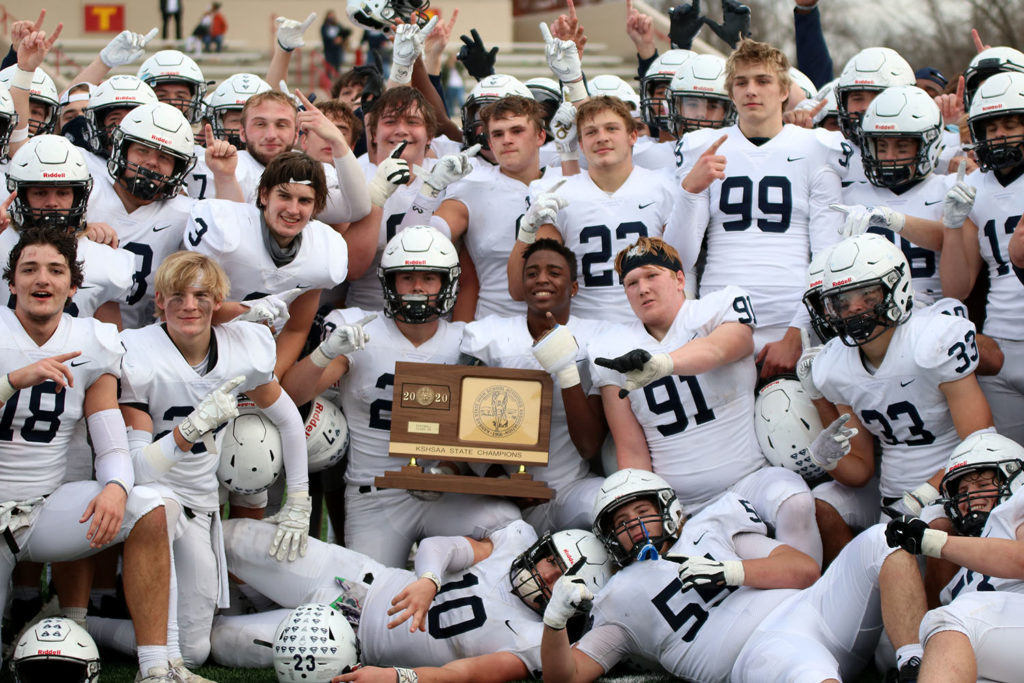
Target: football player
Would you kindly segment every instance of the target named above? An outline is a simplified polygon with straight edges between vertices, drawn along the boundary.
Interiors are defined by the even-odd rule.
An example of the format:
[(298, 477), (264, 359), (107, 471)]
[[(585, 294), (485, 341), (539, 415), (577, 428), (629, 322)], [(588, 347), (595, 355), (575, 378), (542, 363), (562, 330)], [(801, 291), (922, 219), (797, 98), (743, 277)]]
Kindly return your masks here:
[(720, 130), (700, 130), (686, 135), (677, 149), (683, 197), (664, 236), (680, 252), (686, 273), (696, 261), (702, 242), (706, 240), (707, 258), (699, 284), (700, 297), (733, 284), (748, 292), (758, 316), (754, 342), (762, 379), (793, 370), (800, 354), (800, 329), (806, 326), (806, 313), (801, 303), (802, 285), (811, 254), (837, 241), (841, 217), (828, 206), (841, 200), (841, 174), (849, 153), (832, 134), (783, 123), (783, 110), (790, 91), (789, 63), (784, 54), (770, 45), (746, 40), (728, 57), (725, 86), (737, 110), (737, 125)]
[[(285, 375), (282, 384), (299, 405), (311, 399), (340, 380), (340, 402), (349, 424), (351, 442), (345, 479), (345, 545), (391, 567), (405, 566), (412, 543), (427, 536), (460, 534), (481, 537), (521, 516), (514, 504), (483, 496), (427, 493), (375, 487), (375, 478), (399, 466), (399, 461), (388, 456), (395, 363), (399, 361), (454, 364), (459, 360), (464, 323), (450, 323), (444, 318), (454, 305), (458, 287), (458, 256), (450, 241), (430, 226), (410, 226), (390, 240), (382, 255), (378, 275), (386, 299), (383, 313), (350, 308), (331, 312), (324, 321), (324, 341)], [(373, 338), (372, 349), (365, 351), (368, 336)]]
[[(805, 481), (795, 471), (769, 466), (758, 446), (753, 421), (756, 375), (753, 359), (753, 331), (757, 318), (749, 297), (737, 287), (728, 287), (696, 300), (685, 300), (683, 271), (677, 252), (661, 239), (643, 238), (617, 255), (615, 266), (636, 317), (631, 323), (610, 326), (601, 335), (589, 340), (588, 349), (595, 386), (599, 387), (608, 424), (614, 438), (619, 466), (653, 471), (673, 485), (681, 505), (689, 513), (697, 511), (728, 490), (752, 502), (759, 515), (773, 525), (778, 539), (821, 561), (821, 540), (814, 523), (813, 500)], [(723, 441), (731, 444), (728, 452), (709, 457)]]
[(495, 314), (466, 325), (461, 348), (463, 353), (487, 366), (527, 369), (543, 369), (551, 373), (556, 384), (551, 412), (551, 425), (548, 465), (527, 467), (526, 471), (556, 491), (556, 497), (549, 502), (523, 508), (523, 517), (541, 534), (549, 531), (590, 526), (594, 498), (602, 480), (589, 474), (587, 460), (599, 453), (607, 431), (599, 395), (590, 395), (590, 377), (587, 373), (585, 386), (578, 365), (582, 365), (586, 374), (586, 350), (579, 347), (577, 340), (589, 340), (598, 335), (606, 325), (602, 322), (582, 319), (571, 314), (571, 300), (578, 288), (575, 255), (564, 246), (553, 240), (539, 240), (527, 247), (522, 280), (528, 310), (526, 316), (503, 317)]
[[(139, 649), (140, 680), (149, 683), (171, 683), (166, 643), (170, 561), (162, 503), (154, 490), (135, 486), (124, 423), (117, 408), (117, 384), (123, 351), (114, 326), (88, 318), (73, 318), (63, 313), (66, 302), (83, 280), (73, 235), (44, 228), (31, 228), (22, 232), (8, 259), (4, 276), (16, 298), (15, 308), (0, 307), (3, 352), (0, 356), (0, 396), (7, 419), (0, 435), (0, 464), (3, 468), (0, 519), (7, 542), (0, 551), (4, 574), (0, 590), (5, 603), (9, 576), (16, 560), (54, 562), (83, 558), (112, 543), (124, 542), (124, 586)], [(73, 440), (77, 421), (87, 420), (95, 455), (96, 480), (63, 483), (66, 453)]]
[(85, 133), (89, 146), (86, 162), (95, 177), (107, 177), (107, 164), (110, 158), (113, 144), (113, 133), (124, 118), (135, 107), (160, 101), (150, 87), (133, 75), (115, 75), (102, 82), (96, 87), (84, 112)]

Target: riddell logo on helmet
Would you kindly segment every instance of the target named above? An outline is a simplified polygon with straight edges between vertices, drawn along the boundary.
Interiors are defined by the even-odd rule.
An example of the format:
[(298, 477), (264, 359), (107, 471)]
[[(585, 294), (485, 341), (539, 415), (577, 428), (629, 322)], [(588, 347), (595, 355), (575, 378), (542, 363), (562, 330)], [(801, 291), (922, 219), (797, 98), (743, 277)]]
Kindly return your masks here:
[(853, 278), (852, 277), (837, 281), (833, 281), (831, 285), (833, 287), (839, 286), (852, 282)]
[(307, 439), (318, 424), (323, 411), (323, 404), (318, 401), (315, 405), (311, 418), (305, 428), (305, 435)]
[(59, 650), (44, 649), (40, 649), (35, 653), (38, 655), (59, 655), (64, 654)]
[(857, 84), (874, 85), (875, 83), (874, 79), (858, 79), (854, 80), (854, 82), (855, 86)]
[(63, 178), (67, 175), (63, 172), (43, 172), (42, 176), (45, 180), (45, 178)]
[(136, 98), (132, 95), (119, 95), (114, 97), (115, 101), (134, 101)]
[(406, 260), (404, 265), (426, 265), (426, 260)]
[(171, 141), (156, 135), (151, 135), (151, 139), (155, 141), (159, 142), (163, 144), (171, 144)]
[(564, 549), (563, 554), (567, 561), (567, 566), (571, 566), (575, 565), (576, 561), (573, 557), (569, 549)]
[(893, 124), (879, 124), (874, 127), (878, 130), (893, 130), (897, 127)]
[(696, 85), (695, 85), (693, 89), (697, 91), (713, 92), (714, 88), (706, 86)]
[(1004, 106), (1000, 103), (998, 104), (988, 105), (982, 107), (982, 111), (987, 111), (995, 109), (1000, 109)]

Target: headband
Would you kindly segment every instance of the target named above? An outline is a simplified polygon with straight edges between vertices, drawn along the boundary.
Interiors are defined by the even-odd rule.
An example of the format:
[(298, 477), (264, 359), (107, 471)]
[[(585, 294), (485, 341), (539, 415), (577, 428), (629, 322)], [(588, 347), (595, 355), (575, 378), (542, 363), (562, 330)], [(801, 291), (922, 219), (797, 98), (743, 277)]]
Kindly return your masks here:
[(683, 271), (683, 268), (679, 259), (670, 257), (662, 251), (645, 250), (641, 251), (636, 245), (628, 249), (621, 263), (621, 277), (623, 281), (631, 270), (647, 265), (663, 267), (673, 272)]

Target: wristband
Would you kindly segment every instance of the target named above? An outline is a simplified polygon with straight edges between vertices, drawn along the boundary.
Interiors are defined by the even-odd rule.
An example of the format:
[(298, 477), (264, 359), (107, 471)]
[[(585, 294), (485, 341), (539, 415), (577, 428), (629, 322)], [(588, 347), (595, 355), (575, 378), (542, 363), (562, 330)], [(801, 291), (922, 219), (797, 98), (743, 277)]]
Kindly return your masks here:
[(9, 374), (4, 374), (0, 380), (0, 403), (6, 403), (18, 390), (14, 388), (9, 379)]
[(577, 102), (586, 99), (589, 95), (582, 79), (571, 83), (565, 83), (563, 84), (565, 92), (565, 100), (571, 102)]
[(579, 160), (579, 150), (577, 149), (568, 151), (564, 151), (560, 150), (558, 151), (561, 162), (571, 162)]
[(320, 368), (325, 368), (331, 363), (333, 359), (329, 357), (321, 350), (320, 346), (318, 346), (311, 353), (309, 357), (313, 364)]
[(441, 588), (441, 582), (438, 576), (434, 572), (430, 571), (426, 571), (420, 575), (419, 579), (427, 579), (434, 583), (436, 590), (436, 592), (440, 592)]
[(29, 126), (28, 125), (14, 130), (11, 134), (9, 138), (9, 143), (16, 143), (21, 142), (25, 140), (29, 137)]
[(107, 485), (114, 484), (120, 487), (124, 491), (126, 496), (129, 494), (127, 486), (121, 480), (113, 479), (106, 482)]
[(10, 87), (16, 87), (24, 90), (31, 91), (34, 78), (34, 71), (27, 71), (16, 66), (10, 82)]
[(922, 535), (921, 550), (924, 555), (935, 558), (941, 558), (941, 551), (947, 540), (948, 534), (943, 531), (932, 529), (926, 529)]
[(418, 676), (414, 669), (408, 668), (393, 667), (397, 674), (397, 683), (418, 683)]
[(574, 362), (568, 366), (558, 371), (556, 374), (560, 389), (565, 390), (580, 384), (581, 380), (578, 368)]

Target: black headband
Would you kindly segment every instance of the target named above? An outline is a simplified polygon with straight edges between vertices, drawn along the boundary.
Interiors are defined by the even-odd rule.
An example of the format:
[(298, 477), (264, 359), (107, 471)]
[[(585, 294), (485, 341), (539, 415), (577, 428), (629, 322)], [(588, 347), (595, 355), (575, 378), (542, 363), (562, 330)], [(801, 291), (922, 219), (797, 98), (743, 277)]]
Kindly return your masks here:
[(646, 250), (641, 253), (637, 253), (636, 247), (631, 247), (626, 253), (621, 263), (621, 277), (623, 281), (630, 271), (639, 267), (650, 265), (666, 268), (673, 272), (683, 271), (681, 263), (678, 258), (671, 257), (662, 251)]

